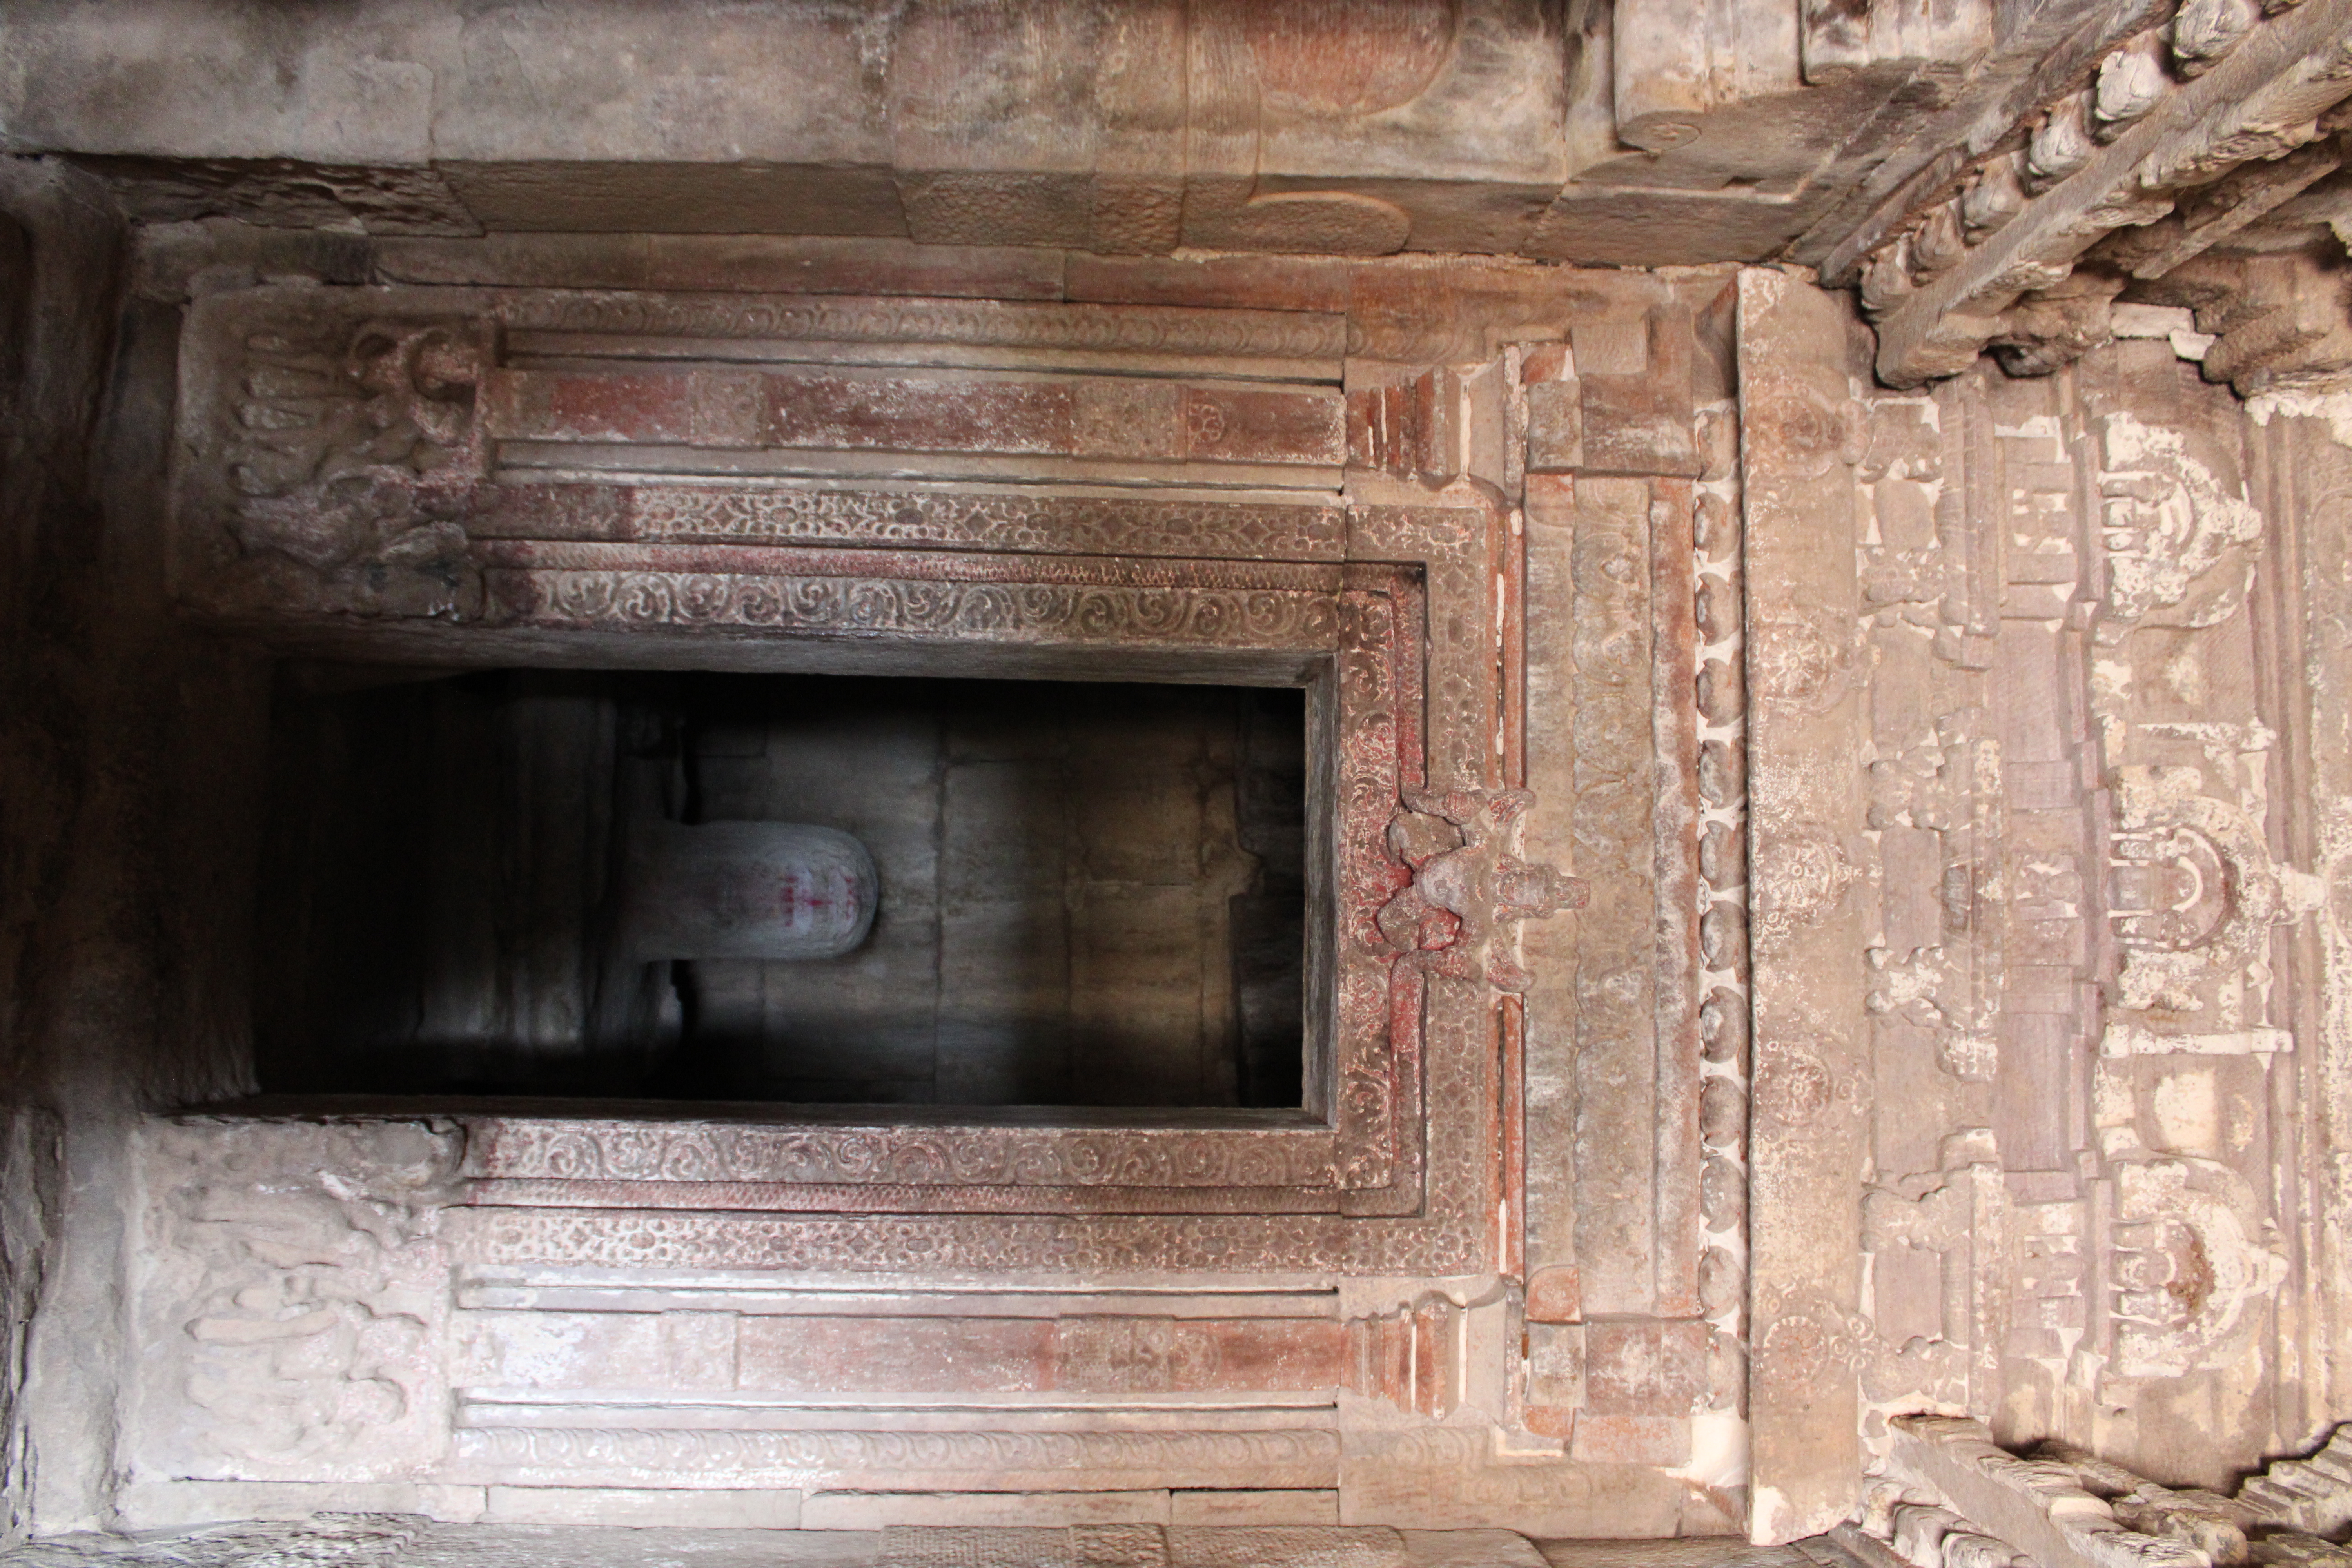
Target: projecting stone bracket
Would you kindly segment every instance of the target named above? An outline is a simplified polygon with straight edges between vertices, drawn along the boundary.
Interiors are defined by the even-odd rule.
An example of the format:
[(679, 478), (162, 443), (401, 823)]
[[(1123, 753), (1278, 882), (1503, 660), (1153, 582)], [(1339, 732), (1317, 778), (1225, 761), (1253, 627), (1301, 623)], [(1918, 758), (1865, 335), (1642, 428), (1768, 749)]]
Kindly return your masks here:
[(2165, 1487), (2068, 1442), (2045, 1441), (2021, 1457), (1998, 1447), (1984, 1425), (1971, 1418), (1916, 1415), (1894, 1418), (1892, 1467), (1856, 1520), (1795, 1544), (1821, 1568), (2231, 1568), (2249, 1563), (2348, 1568), (2352, 1551), (2326, 1538), (2352, 1518), (2352, 1427), (2343, 1428), (2310, 1458), (2277, 1461), (2229, 1499), (2201, 1489)]
[[(1910, 1415), (1893, 1420), (1893, 1472), (1897, 1480), (1939, 1497), (1953, 1517), (1929, 1539), (1921, 1535), (1916, 1503), (1897, 1503), (1886, 1518), (1897, 1555), (1913, 1563), (1958, 1565), (1951, 1548), (1957, 1541), (1979, 1534), (2009, 1551), (2009, 1561), (2027, 1561), (2051, 1568), (2206, 1568), (2244, 1561), (2247, 1539), (2236, 1506), (2209, 1493), (2166, 1489), (2067, 1445), (2048, 1445), (2023, 1458), (1999, 1447), (1983, 1424), (1968, 1417)], [(1979, 1564), (2000, 1553), (1979, 1551), (1966, 1556)]]

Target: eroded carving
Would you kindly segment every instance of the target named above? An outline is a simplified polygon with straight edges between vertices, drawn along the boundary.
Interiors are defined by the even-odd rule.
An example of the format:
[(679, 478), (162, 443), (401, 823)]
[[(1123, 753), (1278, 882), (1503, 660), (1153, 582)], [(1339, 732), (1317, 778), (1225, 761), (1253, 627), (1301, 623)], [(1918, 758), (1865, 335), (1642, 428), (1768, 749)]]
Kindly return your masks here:
[(1391, 821), (1387, 836), (1398, 858), (1412, 869), (1412, 882), (1381, 909), (1376, 923), (1391, 946), (1438, 973), (1463, 979), (1484, 978), (1504, 991), (1524, 991), (1533, 978), (1507, 954), (1491, 951), (1487, 944), (1504, 924), (1582, 908), (1590, 897), (1581, 881), (1549, 865), (1529, 863), (1508, 852), (1520, 817), (1533, 799), (1526, 791), (1407, 792), (1405, 811)]
[(2109, 575), (2098, 633), (2103, 641), (2116, 642), (2138, 624), (2195, 627), (2218, 624), (2241, 607), (2252, 570), (2245, 549), (2262, 537), (2263, 516), (2242, 495), (2227, 490), (2181, 432), (2145, 423), (2127, 412), (2116, 411), (2104, 418), (2100, 480)]
[(247, 339), (234, 437), (221, 458), (235, 496), (226, 526), (247, 559), (246, 596), (260, 602), (289, 575), (268, 557), (306, 568), (319, 579), (319, 593), (377, 613), (468, 616), (479, 608), (479, 580), (467, 555), (463, 518), (488, 463), (474, 399), (489, 355), (482, 325), (462, 318), (419, 321), (366, 321), (344, 339), (256, 333)]
[(2230, 1363), (2254, 1326), (2248, 1314), (2286, 1278), (2287, 1261), (2264, 1241), (2259, 1205), (2242, 1175), (2219, 1163), (2185, 1157), (2126, 1162), (2116, 1168), (2118, 1206), (2108, 1267), (2116, 1295), (2117, 1373), (2125, 1377), (2165, 1377)]
[(2197, 1568), (2210, 1562), (2202, 1552), (2182, 1540), (2151, 1536), (2121, 1526), (2109, 1505), (2084, 1489), (2074, 1469), (2058, 1461), (2021, 1459), (1996, 1446), (1983, 1425), (1970, 1418), (1910, 1415), (1895, 1418), (1897, 1458), (1906, 1473), (1916, 1475), (1979, 1522), (2042, 1563), (2066, 1563), (2069, 1568)]
[(447, 1127), (400, 1123), (257, 1125), (227, 1135), (200, 1123), (154, 1129), (146, 1158), (153, 1184), (158, 1268), (143, 1291), (140, 1310), (180, 1399), (163, 1428), (171, 1459), (190, 1475), (339, 1480), (396, 1472), (436, 1457), (446, 1441), (441, 1332), (446, 1308), (446, 1254), (439, 1241), (442, 1211), (456, 1196), (460, 1138)]
[(2124, 1012), (2141, 1016), (2137, 1026), (2157, 1034), (2231, 1036), (2263, 1026), (2267, 1018), (2255, 975), (2273, 925), (2315, 910), (2323, 895), (2316, 879), (2275, 865), (2261, 835), (2236, 805), (2205, 793), (2203, 774), (2194, 767), (2131, 765), (2117, 770), (2111, 920), (2123, 957), (2116, 1002)]

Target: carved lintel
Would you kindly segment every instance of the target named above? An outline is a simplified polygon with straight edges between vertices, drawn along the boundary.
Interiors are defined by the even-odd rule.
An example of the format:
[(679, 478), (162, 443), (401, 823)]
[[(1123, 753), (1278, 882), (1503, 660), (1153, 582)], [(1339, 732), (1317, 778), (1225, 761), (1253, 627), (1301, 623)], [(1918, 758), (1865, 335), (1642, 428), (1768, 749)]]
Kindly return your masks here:
[[(481, 545), (500, 539), (730, 543), (853, 542), (972, 549), (1045, 543), (1060, 552), (1336, 559), (1341, 528), (1326, 489), (1344, 457), (1337, 318), (1298, 312), (539, 289), (270, 288), (208, 294), (191, 309), (182, 344), (172, 579), (190, 605), (247, 622), (337, 616), (478, 621), (488, 605)], [(860, 484), (909, 476), (1055, 485), (1183, 469), (1194, 479), (1273, 481), (1286, 464), (1318, 477), (1295, 504), (1225, 512), (1131, 497), (856, 498)], [(1241, 389), (1223, 375), (1241, 363), (1270, 380)], [(761, 343), (751, 366), (730, 357)]]

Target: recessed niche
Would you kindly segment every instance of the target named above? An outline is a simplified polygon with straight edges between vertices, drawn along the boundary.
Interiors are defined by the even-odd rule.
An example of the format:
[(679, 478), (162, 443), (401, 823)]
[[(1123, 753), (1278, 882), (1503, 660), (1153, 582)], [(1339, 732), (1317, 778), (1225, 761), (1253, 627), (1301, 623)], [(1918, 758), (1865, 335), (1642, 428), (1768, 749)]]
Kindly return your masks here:
[(259, 902), (256, 1058), (264, 1091), (970, 1106), (1299, 1107), (1307, 880), (1306, 693), (1296, 688), (662, 672), (432, 671), (300, 667), (280, 681), (272, 722), (270, 806)]

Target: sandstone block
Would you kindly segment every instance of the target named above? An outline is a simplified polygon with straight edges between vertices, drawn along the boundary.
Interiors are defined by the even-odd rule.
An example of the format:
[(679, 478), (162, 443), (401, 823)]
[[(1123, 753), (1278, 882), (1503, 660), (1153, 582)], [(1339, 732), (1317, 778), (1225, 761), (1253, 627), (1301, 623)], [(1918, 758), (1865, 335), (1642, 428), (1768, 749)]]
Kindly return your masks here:
[(907, 1527), (968, 1527), (1003, 1526), (1043, 1532), (1050, 1528), (1098, 1523), (1165, 1524), (1170, 1512), (1170, 1494), (1162, 1489), (1087, 1492), (814, 1492), (803, 1502), (799, 1527), (807, 1530), (868, 1531)]
[(1339, 1494), (1334, 1490), (1171, 1490), (1170, 1521), (1172, 1526), (1263, 1526), (1337, 1525), (1339, 1521)]
[(802, 1494), (795, 1490), (756, 1491), (625, 1489), (493, 1487), (488, 1488), (481, 1522), (493, 1524), (747, 1529), (793, 1529), (800, 1526)]
[(1686, 1418), (1587, 1413), (1580, 1414), (1570, 1447), (1570, 1457), (1581, 1462), (1655, 1467), (1674, 1467), (1686, 1463), (1690, 1453), (1690, 1421)]
[(1587, 1322), (1583, 1332), (1588, 1409), (1597, 1415), (1623, 1416), (1687, 1415), (1696, 1409), (1706, 1392), (1706, 1324), (1698, 1321), (1612, 1320)]

